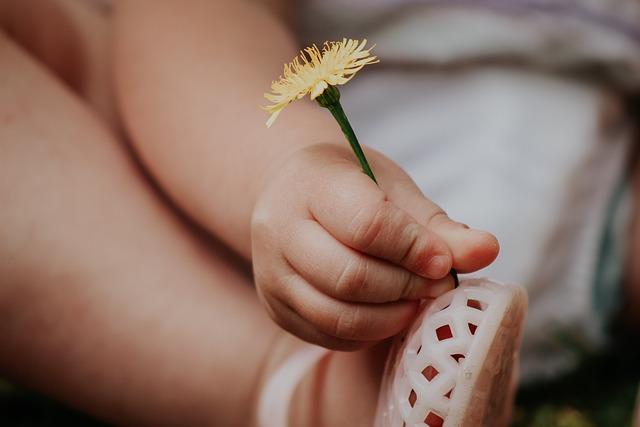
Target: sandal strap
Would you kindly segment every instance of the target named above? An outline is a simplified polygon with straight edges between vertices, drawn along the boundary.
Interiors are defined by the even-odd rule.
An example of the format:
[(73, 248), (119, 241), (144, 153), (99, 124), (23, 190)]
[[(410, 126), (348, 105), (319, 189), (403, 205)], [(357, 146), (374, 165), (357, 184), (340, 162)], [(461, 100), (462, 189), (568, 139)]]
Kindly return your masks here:
[(313, 367), (318, 362), (329, 353), (329, 350), (316, 346), (308, 345), (294, 353), (282, 364), (268, 381), (263, 389), (259, 399), (258, 408), (258, 425), (261, 427), (287, 427), (290, 405), (293, 394), (296, 388), (302, 379)]

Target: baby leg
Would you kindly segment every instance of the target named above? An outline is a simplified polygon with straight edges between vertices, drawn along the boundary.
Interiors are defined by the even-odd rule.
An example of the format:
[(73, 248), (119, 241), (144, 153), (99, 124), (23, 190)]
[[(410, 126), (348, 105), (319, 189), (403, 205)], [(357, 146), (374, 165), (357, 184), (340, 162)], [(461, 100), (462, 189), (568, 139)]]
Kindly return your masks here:
[(152, 192), (124, 150), (84, 106), (8, 38), (0, 36), (0, 92), (4, 95), (0, 107), (0, 321), (0, 372), (12, 379), (29, 385), (107, 419), (124, 424), (157, 426), (244, 425), (259, 375), (268, 358), (266, 354), (278, 332), (260, 308), (247, 279), (193, 235)]
[(0, 24), (22, 48), (38, 58), (40, 63), (57, 75), (64, 84), (85, 100), (95, 112), (115, 128), (118, 124), (114, 97), (111, 88), (110, 57), (110, 16), (87, 1), (67, 0), (0, 0)]
[[(0, 108), (0, 324), (0, 372), (14, 381), (21, 382), (117, 424), (160, 426), (251, 425), (256, 397), (263, 383), (287, 356), (304, 344), (276, 329), (259, 305), (247, 276), (238, 271), (214, 248), (196, 238), (153, 191), (120, 144), (82, 103), (7, 37), (0, 35), (0, 90), (4, 96)], [(371, 426), (386, 349), (376, 348), (365, 351), (330, 356), (303, 381), (294, 401), (292, 425)]]

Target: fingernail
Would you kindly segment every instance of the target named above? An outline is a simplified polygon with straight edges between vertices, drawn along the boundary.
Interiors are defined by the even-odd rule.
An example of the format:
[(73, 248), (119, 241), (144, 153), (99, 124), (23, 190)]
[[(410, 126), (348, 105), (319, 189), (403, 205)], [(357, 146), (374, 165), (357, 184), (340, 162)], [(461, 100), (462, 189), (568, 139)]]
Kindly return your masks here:
[(449, 271), (451, 263), (450, 257), (445, 255), (439, 255), (432, 257), (429, 261), (427, 265), (426, 272), (429, 277), (436, 279), (442, 278)]

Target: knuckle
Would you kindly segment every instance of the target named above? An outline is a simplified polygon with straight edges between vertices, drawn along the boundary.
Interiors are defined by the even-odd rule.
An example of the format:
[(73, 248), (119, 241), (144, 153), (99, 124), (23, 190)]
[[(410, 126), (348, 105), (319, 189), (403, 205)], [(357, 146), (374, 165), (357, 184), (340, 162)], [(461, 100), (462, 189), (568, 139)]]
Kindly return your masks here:
[(335, 297), (342, 298), (349, 300), (354, 299), (361, 295), (366, 286), (367, 280), (367, 262), (359, 257), (350, 257), (345, 263), (343, 268), (336, 282), (335, 289)]
[(353, 308), (341, 311), (339, 315), (337, 316), (333, 330), (333, 335), (340, 338), (349, 340), (358, 338), (366, 328), (366, 321), (362, 315), (359, 306), (352, 307)]
[(408, 272), (404, 272), (403, 275), (402, 285), (400, 287), (399, 295), (397, 300), (402, 299), (408, 299), (412, 297), (414, 292), (414, 275)]
[(427, 226), (428, 226), (439, 221), (446, 220), (450, 219), (449, 218), (446, 212), (440, 208), (436, 208), (438, 209), (430, 215), (426, 220), (426, 222)]
[(415, 256), (421, 239), (421, 227), (418, 223), (412, 222), (405, 226), (401, 233), (400, 238), (401, 242), (400, 244), (402, 249), (399, 252), (399, 257), (398, 262), (401, 264), (405, 264)]
[(352, 221), (352, 242), (360, 249), (365, 250), (371, 246), (377, 239), (383, 230), (387, 219), (388, 206), (389, 202), (383, 199), (379, 199), (375, 204), (363, 207), (357, 212)]

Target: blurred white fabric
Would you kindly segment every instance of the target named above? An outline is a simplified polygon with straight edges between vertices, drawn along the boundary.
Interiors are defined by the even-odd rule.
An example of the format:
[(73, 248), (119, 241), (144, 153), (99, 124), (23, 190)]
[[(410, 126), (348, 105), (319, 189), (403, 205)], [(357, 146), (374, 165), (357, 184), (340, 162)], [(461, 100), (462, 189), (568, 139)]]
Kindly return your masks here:
[[(523, 345), (522, 363), (524, 380), (545, 378), (570, 368), (576, 361), (573, 344), (593, 349), (606, 343), (606, 323), (615, 306), (600, 301), (603, 291), (596, 289), (607, 222), (618, 202), (617, 236), (624, 235), (629, 217), (627, 199), (619, 196), (630, 144), (630, 127), (618, 88), (636, 88), (640, 61), (638, 40), (619, 21), (599, 20), (582, 10), (577, 16), (495, 9), (498, 2), (476, 0), (471, 8), (462, 1), (450, 0), (456, 7), (433, 6), (431, 2), (318, 0), (307, 4), (303, 11), (308, 30), (304, 38), (318, 42), (343, 36), (370, 37), (382, 62), (369, 68), (342, 89), (343, 104), (361, 141), (388, 154), (408, 171), (427, 195), (438, 203), (455, 219), (496, 234), (501, 244), (501, 255), (493, 265), (478, 275), (526, 285), (531, 298)], [(614, 245), (605, 298), (614, 300), (623, 256), (624, 239), (617, 238)], [(640, 8), (636, 2), (612, 1), (610, 11), (623, 10), (626, 18), (638, 19)], [(572, 77), (575, 70), (596, 65), (601, 75), (588, 83)], [(507, 58), (520, 65), (487, 65), (486, 59)], [(389, 11), (388, 7), (409, 2), (408, 10)], [(605, 11), (605, 1), (590, 3)]]

